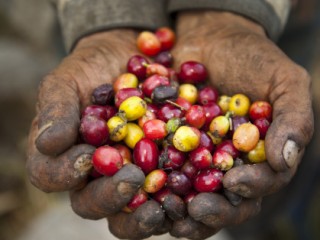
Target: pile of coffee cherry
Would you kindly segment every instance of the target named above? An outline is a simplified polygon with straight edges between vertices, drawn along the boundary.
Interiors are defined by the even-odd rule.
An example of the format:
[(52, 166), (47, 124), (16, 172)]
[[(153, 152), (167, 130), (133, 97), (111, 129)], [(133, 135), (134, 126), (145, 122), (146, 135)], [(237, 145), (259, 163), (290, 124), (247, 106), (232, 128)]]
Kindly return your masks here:
[(80, 128), (81, 140), (96, 147), (92, 159), (93, 169), (90, 177), (95, 178), (106, 176), (112, 176), (126, 164), (131, 163), (137, 165), (145, 175), (145, 181), (142, 187), (123, 210), (127, 212), (132, 212), (150, 198), (162, 203), (167, 194), (173, 193), (187, 203), (200, 192), (219, 192), (224, 193), (222, 183), (225, 172), (235, 166), (262, 162), (266, 160), (264, 141), (268, 128), (272, 120), (272, 107), (267, 101), (251, 101), (246, 95), (239, 93), (232, 96), (222, 95), (213, 87), (208, 84), (208, 74), (205, 66), (199, 62), (193, 61), (187, 61), (181, 64), (179, 70), (172, 69), (173, 58), (169, 51), (173, 47), (175, 40), (175, 34), (170, 28), (162, 27), (153, 32), (147, 31), (141, 32), (137, 39), (137, 46), (142, 54), (132, 56), (127, 63), (127, 71), (113, 80), (113, 84), (106, 83), (99, 86), (92, 92), (92, 105), (87, 106), (82, 112)]

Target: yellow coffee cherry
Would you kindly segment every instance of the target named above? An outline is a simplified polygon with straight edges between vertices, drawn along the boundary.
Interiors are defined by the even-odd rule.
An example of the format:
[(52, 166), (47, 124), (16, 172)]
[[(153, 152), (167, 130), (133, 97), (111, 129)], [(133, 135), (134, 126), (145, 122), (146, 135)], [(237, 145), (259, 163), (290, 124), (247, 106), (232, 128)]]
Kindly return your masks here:
[(110, 139), (113, 141), (117, 142), (123, 140), (127, 134), (128, 130), (126, 121), (120, 117), (118, 116), (113, 116), (108, 120), (107, 125), (109, 129)]
[(250, 100), (246, 95), (242, 94), (236, 94), (232, 96), (229, 103), (229, 111), (233, 114), (239, 116), (243, 116), (247, 115), (250, 107)]
[(143, 131), (137, 124), (133, 123), (127, 123), (128, 132), (125, 138), (124, 139), (125, 144), (130, 148), (133, 149), (138, 141), (142, 139), (144, 137), (144, 133)]
[(187, 126), (182, 126), (178, 128), (174, 134), (173, 139), (173, 144), (175, 148), (183, 152), (188, 152), (193, 150), (199, 146), (200, 142), (200, 131), (197, 129), (193, 127)]
[(196, 87), (192, 84), (185, 83), (187, 84), (181, 84), (179, 88), (179, 97), (181, 97), (185, 99), (192, 104), (196, 103), (198, 95), (198, 91)]
[(116, 79), (113, 85), (114, 91), (117, 92), (121, 89), (126, 88), (137, 88), (139, 83), (138, 79), (134, 74), (130, 73), (123, 73)]
[(265, 161), (266, 161), (265, 147), (265, 143), (264, 140), (259, 140), (255, 148), (248, 152), (248, 158), (251, 163), (259, 163)]
[(225, 136), (228, 132), (230, 128), (230, 123), (229, 119), (225, 116), (217, 116), (212, 120), (210, 124), (209, 129), (212, 135), (219, 138), (219, 137), (221, 138)]
[(231, 97), (226, 95), (221, 95), (219, 98), (217, 103), (221, 109), (224, 114), (228, 112), (229, 110), (229, 105)]
[(123, 101), (119, 107), (119, 111), (120, 113), (124, 113), (124, 117), (129, 121), (137, 120), (145, 114), (147, 110), (147, 105), (145, 101), (139, 97), (135, 96), (132, 96)]

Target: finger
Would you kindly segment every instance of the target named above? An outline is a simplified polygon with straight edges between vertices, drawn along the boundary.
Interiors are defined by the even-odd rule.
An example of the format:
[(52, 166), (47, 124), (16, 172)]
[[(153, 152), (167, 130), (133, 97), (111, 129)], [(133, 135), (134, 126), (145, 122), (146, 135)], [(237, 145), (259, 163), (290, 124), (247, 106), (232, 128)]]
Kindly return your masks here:
[[(287, 171), (281, 172), (277, 172), (273, 170), (267, 162), (264, 163), (254, 164), (251, 165), (247, 164), (235, 167), (231, 169), (224, 175), (223, 184), (224, 188), (225, 188), (232, 192), (248, 198), (253, 198), (262, 197), (276, 192), (288, 184), (294, 175), (298, 167), (298, 163)], [(303, 151), (299, 154), (303, 155)]]
[(85, 188), (70, 193), (72, 210), (80, 216), (89, 219), (99, 219), (118, 212), (127, 204), (142, 185), (144, 181), (144, 174), (139, 168), (132, 164), (127, 164), (122, 168), (112, 177), (102, 177), (94, 180), (87, 184)]
[(185, 204), (182, 198), (174, 194), (168, 194), (165, 199), (162, 205), (168, 217), (174, 221), (179, 220), (185, 217), (187, 213), (186, 205)]
[(162, 225), (156, 229), (156, 231), (152, 234), (157, 235), (161, 235), (169, 232), (172, 228), (173, 221), (166, 216), (166, 213), (165, 215), (165, 219)]
[(63, 152), (75, 143), (77, 139), (80, 120), (79, 98), (78, 97), (76, 84), (65, 77), (60, 77), (52, 74), (47, 76), (40, 86), (38, 100), (39, 98), (38, 107), (38, 127), (37, 136), (35, 140), (35, 143), (39, 151), (44, 154), (53, 156), (61, 154)]
[(155, 233), (159, 227), (161, 228), (165, 220), (164, 214), (159, 204), (155, 201), (149, 200), (138, 208), (132, 213), (124, 213), (122, 212), (108, 217), (108, 221), (110, 232), (116, 236), (121, 239), (143, 239), (149, 237)]
[(200, 221), (209, 227), (216, 229), (220, 229), (227, 226), (234, 225), (241, 223), (250, 218), (254, 216), (260, 212), (261, 204), (261, 199), (245, 199), (236, 207), (229, 203), (229, 202), (225, 197), (220, 194), (210, 193), (201, 193), (196, 196), (188, 205), (188, 211), (191, 217), (195, 219), (196, 221)]
[(201, 222), (195, 220), (189, 216), (184, 219), (177, 221), (174, 222), (172, 228), (170, 232), (171, 235), (178, 238), (197, 239), (205, 239), (213, 235), (219, 231), (218, 229), (212, 228), (211, 228), (207, 226)]
[(83, 144), (74, 146), (59, 156), (55, 157), (44, 155), (38, 151), (34, 144), (35, 137), (37, 125), (37, 120), (35, 119), (32, 124), (31, 131), (29, 138), (29, 147), (27, 157), (26, 167), (31, 183), (40, 189), (46, 192), (52, 192), (65, 191), (82, 187), (87, 181), (89, 173), (92, 168), (92, 163), (91, 158), (95, 148), (89, 145)]
[(268, 161), (273, 169), (277, 171), (284, 171), (291, 168), (294, 168), (297, 162), (301, 160), (302, 155), (301, 153), (309, 142), (313, 133), (314, 124), (311, 99), (311, 81), (306, 71), (300, 67), (294, 65), (294, 67), (288, 67), (290, 72), (282, 71), (282, 68), (280, 68), (271, 90), (270, 99), (273, 106), (273, 121), (269, 129), (265, 139), (266, 149), (266, 154)]

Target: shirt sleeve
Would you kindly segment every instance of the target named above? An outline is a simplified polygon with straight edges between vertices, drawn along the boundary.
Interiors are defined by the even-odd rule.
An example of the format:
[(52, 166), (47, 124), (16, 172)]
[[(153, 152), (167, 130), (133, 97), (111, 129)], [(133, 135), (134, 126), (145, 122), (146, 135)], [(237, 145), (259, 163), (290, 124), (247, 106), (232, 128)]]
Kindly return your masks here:
[(67, 51), (70, 51), (78, 40), (82, 37), (92, 33), (115, 28), (134, 28), (152, 30), (162, 26), (168, 26), (169, 23), (168, 18), (166, 0), (48, 0), (56, 5), (59, 20), (62, 30), (64, 41)]
[(285, 27), (290, 10), (291, 6), (291, 0), (186, 0), (170, 0), (168, 4), (168, 9), (171, 14), (181, 11), (186, 10), (191, 10), (212, 9), (233, 12), (247, 17), (257, 22), (264, 27), (269, 37), (273, 40), (277, 40), (281, 34)]

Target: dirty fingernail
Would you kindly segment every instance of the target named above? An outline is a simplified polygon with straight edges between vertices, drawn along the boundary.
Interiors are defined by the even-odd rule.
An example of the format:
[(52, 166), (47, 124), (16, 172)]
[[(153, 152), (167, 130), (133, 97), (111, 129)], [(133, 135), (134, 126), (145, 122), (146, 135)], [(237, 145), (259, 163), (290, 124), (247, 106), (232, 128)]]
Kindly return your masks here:
[(295, 164), (297, 160), (299, 150), (297, 144), (293, 141), (288, 139), (284, 146), (283, 151), (283, 156), (286, 163), (289, 168), (293, 167)]
[(38, 131), (38, 136), (37, 134), (36, 139), (40, 138), (38, 137), (40, 136), (48, 129), (49, 129), (53, 124), (52, 120), (51, 122), (49, 122), (43, 125)]

